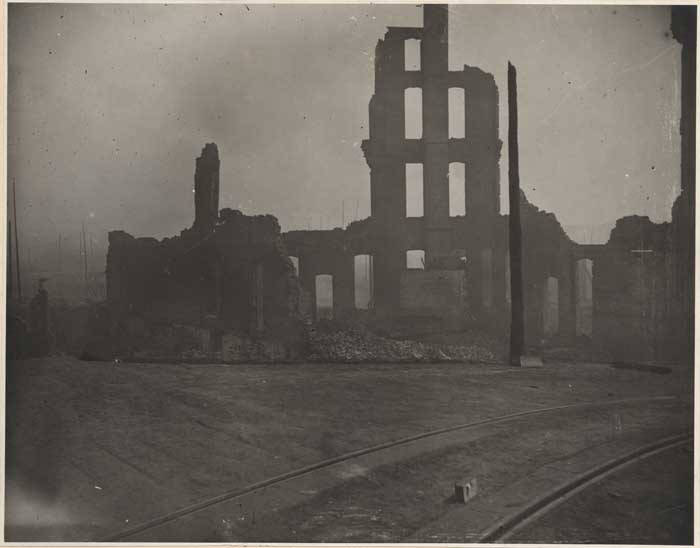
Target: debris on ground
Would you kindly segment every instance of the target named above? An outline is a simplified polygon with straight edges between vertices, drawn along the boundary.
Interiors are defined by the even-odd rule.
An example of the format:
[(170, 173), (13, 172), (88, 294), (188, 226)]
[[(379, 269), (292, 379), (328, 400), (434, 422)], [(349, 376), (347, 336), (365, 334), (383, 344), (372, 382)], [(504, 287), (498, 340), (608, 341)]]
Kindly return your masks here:
[(484, 346), (477, 344), (446, 344), (430, 343), (413, 340), (398, 340), (376, 335), (368, 331), (357, 328), (336, 329), (322, 326), (308, 330), (308, 359), (312, 361), (345, 362), (441, 362), (445, 361), (466, 362), (498, 362), (496, 354)]

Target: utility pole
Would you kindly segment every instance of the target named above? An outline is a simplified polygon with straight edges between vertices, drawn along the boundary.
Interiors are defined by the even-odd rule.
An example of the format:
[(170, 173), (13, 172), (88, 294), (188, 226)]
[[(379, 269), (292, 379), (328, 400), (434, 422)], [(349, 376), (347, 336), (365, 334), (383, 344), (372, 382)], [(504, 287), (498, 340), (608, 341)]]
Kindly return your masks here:
[(12, 250), (11, 242), (12, 234), (11, 222), (8, 218), (7, 246), (7, 253), (6, 251), (8, 269), (7, 267), (7, 285), (8, 297), (11, 298), (13, 294), (13, 289)]
[(369, 287), (370, 299), (369, 308), (374, 308), (374, 300), (375, 302), (374, 293), (373, 270), (373, 261), (374, 255), (369, 255), (368, 268), (369, 266)]
[(522, 240), (520, 216), (520, 192), (519, 169), (518, 130), (516, 69), (509, 61), (508, 66), (508, 145), (509, 167), (509, 242), (511, 293), (510, 364), (520, 366), (524, 345), (524, 320), (523, 297), (522, 262)]
[(345, 228), (345, 214), (344, 199), (342, 202), (342, 223), (341, 228)]
[(23, 300), (22, 299), (21, 278), (21, 271), (19, 259), (20, 259), (19, 252), (18, 227), (16, 207), (16, 186), (15, 179), (13, 176), (13, 212), (15, 228), (14, 234), (15, 242), (15, 267), (17, 279), (17, 290), (19, 301)]

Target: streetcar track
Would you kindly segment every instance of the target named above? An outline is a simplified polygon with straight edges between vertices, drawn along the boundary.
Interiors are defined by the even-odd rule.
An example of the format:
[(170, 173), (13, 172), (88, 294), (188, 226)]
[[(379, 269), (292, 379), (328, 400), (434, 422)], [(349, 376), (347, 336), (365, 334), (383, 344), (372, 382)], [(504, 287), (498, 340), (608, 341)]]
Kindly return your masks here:
[(628, 404), (680, 400), (675, 396), (655, 396), (657, 397), (635, 398), (583, 402), (528, 410), (437, 429), (372, 446), (333, 457), (253, 483), (243, 487), (233, 489), (144, 522), (101, 539), (97, 542), (115, 542), (168, 523), (226, 501), (232, 500), (280, 483), (307, 475), (316, 471), (359, 457), (454, 431), (467, 430), (487, 425), (504, 423), (524, 417), (572, 409), (594, 408)]
[(668, 437), (630, 451), (625, 454), (609, 460), (576, 476), (572, 479), (556, 487), (537, 498), (530, 504), (498, 521), (481, 534), (476, 542), (483, 543), (503, 542), (520, 529), (535, 521), (584, 489), (604, 479), (610, 475), (653, 455), (684, 445), (693, 439), (692, 432)]

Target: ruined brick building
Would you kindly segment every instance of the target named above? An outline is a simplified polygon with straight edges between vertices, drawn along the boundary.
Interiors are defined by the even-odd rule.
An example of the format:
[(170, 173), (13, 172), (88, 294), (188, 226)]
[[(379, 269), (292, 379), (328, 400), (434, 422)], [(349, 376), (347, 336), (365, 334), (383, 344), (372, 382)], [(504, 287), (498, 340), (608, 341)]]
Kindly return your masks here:
[[(323, 314), (355, 322), (370, 317), (397, 322), (408, 319), (418, 332), (424, 324), (446, 329), (480, 328), (507, 341), (510, 309), (508, 245), (508, 216), (500, 213), (500, 184), (499, 93), (493, 76), (473, 66), (450, 72), (448, 65), (448, 11), (444, 5), (425, 5), (423, 28), (390, 27), (377, 45), (375, 59), (375, 92), (369, 103), (369, 138), (362, 143), (371, 181), (371, 216), (344, 228), (282, 232), (274, 216), (248, 217), (235, 210), (219, 210), (219, 158), (215, 144), (206, 145), (195, 167), (195, 224), (177, 237), (159, 242), (150, 238), (134, 238), (123, 232), (111, 232), (107, 271), (108, 302), (119, 329), (134, 329), (133, 325), (184, 325), (212, 341), (209, 348), (225, 348), (227, 333), (276, 337), (289, 336), (302, 319), (318, 320)], [(570, 239), (553, 214), (538, 210), (521, 192), (521, 212), (526, 345), (537, 348), (582, 346), (623, 361), (657, 361), (685, 359), (691, 351), (692, 307), (694, 161), (695, 20), (674, 10), (673, 33), (684, 44), (682, 93), (683, 189), (674, 206), (672, 223), (653, 224), (646, 216), (620, 218), (605, 245), (579, 245)], [(454, 89), (461, 90), (464, 103), (464, 137), (450, 136), (449, 96)], [(406, 97), (420, 89), (422, 134), (406, 136)], [(463, 172), (462, 215), (451, 214), (451, 174)], [(423, 206), (419, 214), (407, 211), (407, 185), (417, 172)], [(359, 256), (367, 259), (369, 295), (362, 303), (357, 297)], [(407, 66), (407, 43), (420, 44), (420, 66)], [(318, 279), (329, 279), (331, 296), (321, 303)]]
[[(371, 256), (371, 306), (376, 314), (449, 317), (507, 336), (510, 308), (507, 216), (500, 213), (499, 163), (502, 144), (498, 128), (499, 96), (493, 76), (475, 67), (466, 66), (460, 71), (448, 70), (448, 11), (444, 5), (425, 5), (423, 28), (391, 27), (377, 44), (375, 58), (375, 92), (369, 103), (369, 137), (361, 146), (371, 173), (371, 218), (331, 231), (294, 231), (283, 234), (287, 251), (297, 259), (301, 286), (314, 304), (317, 275), (332, 275), (333, 313), (339, 318), (355, 308), (354, 258), (359, 255)], [(687, 13), (680, 15), (674, 7), (674, 34), (683, 44), (683, 193), (677, 199), (672, 223), (653, 224), (646, 216), (619, 219), (606, 245), (579, 245), (570, 239), (553, 214), (540, 211), (521, 193), (521, 210), (526, 343), (531, 347), (582, 344), (599, 348), (618, 360), (661, 360), (687, 357), (692, 317), (692, 230), (695, 213), (688, 211), (694, 195), (694, 167), (689, 166), (694, 148), (694, 102), (695, 30)], [(454, 88), (463, 90), (466, 135), (460, 138), (449, 136), (449, 95)], [(414, 89), (421, 90), (422, 136), (406, 135), (407, 94)], [(450, 175), (455, 164), (462, 164), (464, 192), (464, 215), (450, 216)], [(408, 173), (415, 167), (422, 180), (423, 212), (419, 217), (407, 214)], [(407, 42), (420, 41), (420, 66), (406, 66)], [(419, 251), (424, 264), (411, 264), (410, 255)]]
[[(482, 277), (470, 277), (468, 288), (461, 257), (467, 257), (473, 270), (492, 269), (503, 276), (505, 256), (492, 256), (499, 227), (499, 163), (501, 144), (498, 134), (498, 93), (493, 76), (473, 67), (466, 66), (458, 72), (448, 70), (448, 15), (444, 6), (425, 6), (425, 28), (390, 28), (376, 47), (375, 92), (370, 101), (370, 138), (363, 142), (363, 150), (370, 169), (372, 218), (349, 226), (347, 230), (324, 235), (321, 231), (295, 231), (284, 234), (288, 251), (298, 257), (301, 286), (313, 296), (315, 275), (333, 275), (333, 305), (339, 314), (354, 307), (353, 288), (353, 256), (371, 255), (373, 306), (382, 311), (405, 309), (432, 311), (467, 308), (467, 296), (481, 293)], [(450, 217), (448, 170), (451, 163), (462, 163), (469, 186), (465, 217)], [(462, 88), (468, 96), (465, 112), (465, 124), (470, 130), (468, 138), (450, 138), (448, 134), (448, 92), (449, 88)], [(405, 91), (411, 88), (422, 89), (422, 138), (405, 138)], [(406, 212), (406, 171), (417, 166), (423, 177), (423, 216), (410, 218)], [(420, 40), (421, 70), (405, 70), (405, 43), (409, 40)], [(496, 295), (469, 300), (470, 311), (482, 310), (485, 301), (505, 307), (505, 284), (504, 280), (495, 291)], [(407, 269), (406, 252), (423, 251), (424, 270)]]
[[(107, 261), (107, 302), (112, 320), (112, 336), (121, 354), (148, 350), (160, 355), (194, 349), (203, 355), (222, 351), (224, 358), (268, 353), (268, 357), (287, 357), (298, 339), (299, 290), (293, 266), (284, 249), (277, 218), (270, 215), (248, 216), (230, 209), (219, 210), (219, 159), (216, 144), (206, 144), (196, 162), (195, 179), (195, 218), (192, 228), (183, 230), (179, 236), (159, 241), (153, 238), (136, 238), (122, 231), (110, 231)], [(239, 348), (250, 343), (252, 334), (259, 340), (275, 341), (262, 350)]]

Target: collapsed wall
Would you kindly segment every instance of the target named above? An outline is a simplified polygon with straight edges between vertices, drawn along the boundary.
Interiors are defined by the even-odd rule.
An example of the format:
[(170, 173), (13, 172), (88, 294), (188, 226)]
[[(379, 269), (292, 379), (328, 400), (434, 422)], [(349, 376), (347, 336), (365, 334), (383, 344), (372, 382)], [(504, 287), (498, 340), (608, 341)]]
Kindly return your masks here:
[(221, 355), (226, 360), (255, 358), (244, 354), (254, 341), (275, 340), (275, 348), (265, 350), (283, 358), (295, 352), (300, 340), (298, 310), (299, 290), (294, 268), (284, 247), (277, 218), (270, 215), (249, 216), (228, 208), (216, 213), (213, 208), (218, 206), (218, 158), (215, 145), (208, 144), (198, 160), (195, 181), (196, 218), (193, 227), (182, 231), (179, 236), (158, 241), (153, 238), (136, 238), (122, 231), (110, 231), (107, 261), (107, 303), (112, 321), (112, 330), (119, 353), (134, 354), (143, 353), (162, 356), (188, 352), (204, 357)]
[(672, 332), (674, 309), (671, 289), (672, 271), (672, 256), (671, 225), (667, 223), (652, 223), (648, 217), (629, 216), (618, 220), (610, 235), (609, 241), (593, 255), (593, 275), (594, 337), (597, 342), (606, 348), (615, 361), (635, 362), (666, 361), (678, 358)]
[[(507, 341), (510, 309), (507, 215), (500, 215), (498, 92), (493, 76), (473, 66), (450, 72), (447, 61), (448, 26), (446, 5), (424, 6), (424, 28), (390, 28), (377, 45), (375, 59), (375, 91), (369, 103), (369, 138), (361, 144), (370, 172), (372, 217), (330, 231), (292, 231), (281, 235), (274, 216), (249, 217), (232, 210), (218, 211), (219, 163), (217, 145), (207, 144), (198, 159), (195, 175), (195, 221), (193, 227), (172, 239), (135, 238), (123, 232), (111, 232), (107, 275), (108, 302), (117, 327), (130, 343), (148, 330), (143, 326), (181, 325), (205, 342), (200, 345), (214, 351), (246, 347), (247, 341), (263, 333), (293, 336), (301, 317), (318, 319), (316, 277), (331, 277), (332, 318), (356, 318), (355, 258), (369, 255), (370, 316), (385, 316), (394, 327), (402, 322), (443, 329), (442, 317), (458, 318), (460, 326), (482, 327)], [(658, 361), (687, 356), (692, 328), (692, 240), (694, 181), (694, 124), (694, 106), (695, 29), (681, 24), (684, 19), (674, 12), (674, 34), (683, 44), (683, 192), (674, 205), (672, 225), (651, 223), (648, 218), (630, 217), (619, 220), (606, 245), (580, 245), (570, 239), (553, 214), (538, 209), (521, 193), (521, 212), (526, 345), (534, 349), (582, 345), (622, 361)], [(424, 204), (422, 217), (407, 216), (407, 165), (421, 165)], [(449, 136), (448, 92), (452, 87), (465, 90), (465, 138)], [(410, 88), (421, 89), (423, 136), (406, 138), (405, 92)], [(448, 171), (452, 163), (464, 164), (464, 216), (451, 216)], [(406, 69), (404, 48), (406, 40), (421, 41), (421, 68)], [(423, 269), (410, 268), (407, 253), (423, 252)], [(296, 259), (296, 270), (287, 255)]]
[[(525, 319), (525, 341), (528, 346), (538, 348), (544, 344), (557, 345), (566, 344), (573, 339), (576, 329), (575, 277), (574, 266), (578, 245), (570, 239), (553, 213), (541, 210), (528, 200), (522, 189), (520, 195), (520, 215), (522, 230), (522, 248), (523, 296)], [(509, 251), (507, 240), (502, 255), (507, 270)], [(509, 270), (504, 278), (508, 288), (510, 282)], [(508, 223), (507, 216), (504, 216), (504, 226)]]
[[(371, 218), (331, 231), (295, 231), (283, 234), (289, 250), (296, 258), (302, 286), (316, 319), (314, 278), (319, 275), (332, 275), (333, 318), (353, 316), (353, 255), (369, 254), (371, 315), (387, 317), (396, 325), (409, 317), (415, 330), (429, 330), (435, 318), (457, 318), (452, 327), (479, 327), (508, 342), (510, 319), (508, 216), (499, 214), (499, 163), (501, 147), (498, 125), (499, 93), (492, 75), (472, 66), (456, 72), (448, 69), (448, 11), (446, 5), (425, 5), (423, 27), (391, 27), (377, 44), (375, 58), (375, 89), (369, 103), (369, 136), (361, 147), (370, 170)], [(522, 234), (525, 343), (533, 351), (574, 349), (593, 359), (657, 361), (687, 357), (692, 323), (692, 239), (694, 176), (692, 147), (694, 140), (694, 105), (695, 36), (694, 15), (674, 8), (673, 31), (683, 47), (683, 192), (674, 205), (672, 226), (651, 223), (647, 218), (621, 218), (606, 245), (581, 245), (571, 240), (553, 214), (539, 209), (521, 193), (520, 207)], [(448, 91), (454, 87), (464, 90), (465, 136), (460, 138), (449, 135)], [(451, 216), (448, 172), (453, 163), (464, 164), (464, 216)], [(423, 215), (407, 214), (408, 168), (420, 165)], [(407, 92), (420, 90), (422, 135), (407, 135)], [(407, 68), (404, 48), (408, 41), (420, 41), (420, 59)], [(423, 266), (410, 265), (409, 254), (422, 254)]]

